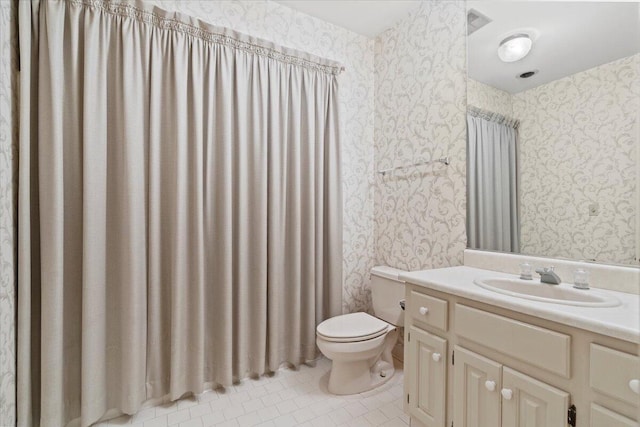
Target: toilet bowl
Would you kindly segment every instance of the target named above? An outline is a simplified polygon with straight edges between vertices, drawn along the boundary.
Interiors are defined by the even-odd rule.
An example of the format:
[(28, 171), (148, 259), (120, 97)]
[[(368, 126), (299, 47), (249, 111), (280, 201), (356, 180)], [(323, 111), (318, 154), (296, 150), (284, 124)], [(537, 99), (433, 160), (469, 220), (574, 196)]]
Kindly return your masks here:
[(390, 380), (395, 371), (393, 364), (392, 351), (397, 341), (400, 327), (404, 325), (404, 314), (399, 304), (404, 297), (404, 283), (398, 279), (399, 270), (388, 267), (374, 267), (371, 272), (371, 287), (374, 316), (362, 312), (346, 314), (327, 319), (318, 325), (316, 342), (323, 355), (332, 361), (328, 387), (330, 393), (341, 395), (361, 393), (379, 386)]

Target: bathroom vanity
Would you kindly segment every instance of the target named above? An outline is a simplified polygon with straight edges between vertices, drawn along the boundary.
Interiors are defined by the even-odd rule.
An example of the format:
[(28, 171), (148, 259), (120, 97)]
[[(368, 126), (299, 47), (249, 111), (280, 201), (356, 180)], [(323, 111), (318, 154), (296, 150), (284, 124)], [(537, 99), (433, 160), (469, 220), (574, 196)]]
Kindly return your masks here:
[[(559, 32), (548, 32), (550, 21), (585, 41), (597, 39), (586, 35), (597, 28), (596, 21), (613, 23), (623, 29), (628, 17), (637, 20), (637, 5), (607, 22), (605, 16), (623, 2), (516, 2), (468, 0), (466, 6), (468, 23), (467, 44), (466, 227), (465, 266), (403, 274), (406, 284), (405, 351), (405, 406), (414, 426), (497, 427), (501, 426), (596, 427), (639, 426), (640, 370), (638, 347), (640, 336), (640, 173), (638, 133), (625, 130), (638, 128), (639, 100), (638, 89), (640, 56), (637, 49), (617, 59), (583, 66), (581, 49), (569, 49)], [(519, 39), (525, 56), (532, 45), (536, 55), (509, 60), (499, 51)], [(612, 45), (603, 40), (584, 52), (613, 52)], [(451, 246), (442, 252), (449, 263), (460, 263)], [(424, 258), (424, 265), (443, 265), (442, 259)], [(555, 75), (544, 60), (568, 71)], [(591, 7), (602, 7), (590, 17), (585, 13)], [(514, 76), (514, 69), (531, 70)], [(618, 28), (606, 34), (622, 34)], [(498, 55), (486, 54), (497, 47)], [(637, 21), (628, 26), (637, 31)]]
[[(406, 283), (405, 344), (405, 410), (411, 417), (412, 426), (443, 427), (460, 427), (535, 426), (558, 427), (570, 425), (598, 427), (629, 427), (638, 425), (640, 394), (640, 361), (638, 353), (640, 311), (638, 295), (598, 289), (579, 291), (564, 283), (555, 288), (525, 288), (553, 286), (534, 281), (519, 281), (517, 275), (464, 266), (401, 274)], [(490, 287), (501, 283), (510, 284), (497, 290)], [(559, 298), (554, 304), (545, 300), (546, 296)], [(515, 296), (519, 291), (524, 297)]]

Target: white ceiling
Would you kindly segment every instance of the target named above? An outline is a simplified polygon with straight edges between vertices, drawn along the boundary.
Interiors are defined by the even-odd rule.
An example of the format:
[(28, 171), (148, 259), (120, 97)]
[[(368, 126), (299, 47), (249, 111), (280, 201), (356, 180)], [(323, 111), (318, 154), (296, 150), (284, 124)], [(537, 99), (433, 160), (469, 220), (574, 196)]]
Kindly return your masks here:
[(281, 4), (363, 35), (373, 38), (407, 16), (419, 6), (421, 0), (288, 0), (274, 0)]
[[(511, 93), (516, 93), (640, 52), (640, 3), (636, 0), (623, 2), (557, 1), (469, 0), (467, 5), (490, 18), (491, 22), (468, 37), (468, 71), (471, 78)], [(403, 19), (419, 7), (421, 0), (274, 0), (281, 4), (363, 35), (373, 38)], [(526, 32), (535, 40), (530, 54), (520, 61), (509, 63), (501, 62), (497, 55), (497, 48), (501, 40), (512, 34)], [(539, 73), (528, 79), (517, 79), (518, 74), (536, 69)]]
[[(511, 93), (519, 92), (640, 52), (640, 2), (515, 2), (485, 1), (468, 1), (467, 8), (473, 8), (493, 20), (469, 36), (468, 44), (469, 76), (478, 81)], [(509, 35), (524, 32), (532, 35), (534, 41), (532, 49), (528, 56), (518, 62), (504, 63), (497, 57), (497, 49), (500, 42)], [(539, 70), (538, 74), (528, 79), (517, 79), (517, 75), (530, 70)]]

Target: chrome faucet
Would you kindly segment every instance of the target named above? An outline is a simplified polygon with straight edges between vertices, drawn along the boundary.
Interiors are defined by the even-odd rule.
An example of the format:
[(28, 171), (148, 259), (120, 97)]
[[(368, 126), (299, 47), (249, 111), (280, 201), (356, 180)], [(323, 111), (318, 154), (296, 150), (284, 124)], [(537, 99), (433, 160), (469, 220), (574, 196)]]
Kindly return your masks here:
[(554, 268), (552, 265), (551, 267), (537, 268), (535, 271), (541, 276), (540, 279), (541, 283), (545, 283), (553, 285), (557, 285), (561, 283), (561, 278), (554, 272)]

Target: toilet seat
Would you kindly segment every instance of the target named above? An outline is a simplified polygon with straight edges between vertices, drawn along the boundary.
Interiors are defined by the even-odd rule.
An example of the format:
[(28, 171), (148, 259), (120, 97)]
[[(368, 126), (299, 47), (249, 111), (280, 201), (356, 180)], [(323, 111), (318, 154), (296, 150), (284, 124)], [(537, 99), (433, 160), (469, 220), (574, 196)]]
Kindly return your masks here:
[(373, 339), (387, 333), (391, 325), (386, 322), (368, 314), (363, 312), (357, 312), (333, 317), (320, 323), (317, 328), (317, 335), (326, 341), (335, 342), (352, 342), (363, 341)]

